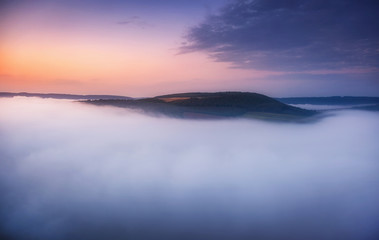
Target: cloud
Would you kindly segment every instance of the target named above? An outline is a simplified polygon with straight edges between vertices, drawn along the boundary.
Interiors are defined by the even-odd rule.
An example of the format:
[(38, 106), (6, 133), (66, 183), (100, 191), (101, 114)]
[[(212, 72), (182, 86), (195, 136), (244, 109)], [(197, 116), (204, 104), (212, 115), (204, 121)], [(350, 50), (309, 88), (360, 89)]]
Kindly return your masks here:
[(331, 1), (325, 0), (286, 0), (282, 1), (266, 0), (237, 0), (228, 4), (217, 14), (211, 15), (198, 25), (191, 28), (186, 36), (187, 44), (181, 47), (181, 52), (204, 51), (218, 61), (232, 63), (238, 67), (260, 69), (295, 71), (348, 68), (376, 68), (379, 64), (379, 33), (376, 28), (379, 24), (379, 18), (377, 14), (379, 7), (377, 1), (366, 0), (364, 1), (344, 0)]
[(142, 19), (138, 16), (133, 16), (126, 20), (118, 21), (117, 24), (122, 25), (136, 26), (142, 28), (152, 27), (153, 26), (145, 21), (141, 20)]
[(39, 239), (43, 240), (78, 239), (315, 239), (376, 239), (379, 214), (378, 165), (379, 117), (378, 113), (360, 112), (342, 112), (313, 124), (282, 124), (243, 120), (197, 121), (150, 117), (122, 109), (92, 106), (61, 100), (30, 98), (0, 99), (0, 217), (0, 231), (19, 240)]

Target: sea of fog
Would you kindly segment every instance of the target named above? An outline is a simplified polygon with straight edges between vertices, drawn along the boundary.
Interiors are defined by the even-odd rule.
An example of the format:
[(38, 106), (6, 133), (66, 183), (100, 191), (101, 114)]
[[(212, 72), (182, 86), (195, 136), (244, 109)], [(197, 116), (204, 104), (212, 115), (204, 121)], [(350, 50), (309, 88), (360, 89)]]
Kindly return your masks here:
[(303, 239), (311, 240), (338, 239), (370, 240), (379, 239), (379, 113), (360, 111), (337, 111), (332, 115), (314, 123), (303, 124), (289, 123), (276, 123), (253, 120), (189, 120), (151, 117), (120, 108), (92, 106), (83, 103), (61, 100), (17, 97), (19, 98), (0, 98), (0, 239), (32, 240), (91, 239), (121, 239)]

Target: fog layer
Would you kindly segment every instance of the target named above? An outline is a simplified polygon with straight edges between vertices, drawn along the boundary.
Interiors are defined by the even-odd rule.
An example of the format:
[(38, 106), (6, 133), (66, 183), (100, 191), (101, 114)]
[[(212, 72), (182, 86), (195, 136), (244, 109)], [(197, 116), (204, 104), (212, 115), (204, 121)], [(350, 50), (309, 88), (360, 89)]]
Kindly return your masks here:
[(379, 218), (379, 114), (361, 111), (339, 111), (334, 115), (315, 123), (307, 124), (282, 124), (251, 120), (185, 120), (150, 117), (119, 108), (90, 106), (82, 103), (59, 100), (31, 98), (0, 99), (0, 220), (1, 234), (10, 239), (39, 239), (43, 240), (74, 239), (358, 239), (377, 239)]

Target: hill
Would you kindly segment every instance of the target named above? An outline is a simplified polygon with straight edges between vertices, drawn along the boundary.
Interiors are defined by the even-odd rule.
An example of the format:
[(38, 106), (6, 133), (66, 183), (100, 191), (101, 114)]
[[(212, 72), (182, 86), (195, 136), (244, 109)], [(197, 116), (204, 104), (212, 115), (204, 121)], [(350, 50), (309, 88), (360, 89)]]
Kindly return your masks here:
[(76, 100), (85, 99), (89, 100), (104, 99), (132, 99), (129, 97), (122, 96), (108, 95), (81, 95), (67, 94), (47, 93), (48, 94), (40, 93), (32, 93), (22, 92), (18, 93), (4, 92), (0, 92), (0, 97), (15, 97), (19, 96), (26, 97), (37, 97), (44, 98), (65, 99), (69, 99)]
[(84, 101), (87, 103), (98, 105), (105, 105), (129, 108), (140, 110), (146, 113), (157, 115), (162, 115), (180, 118), (186, 118), (205, 119), (238, 117), (251, 118), (256, 118), (268, 120), (289, 121), (298, 121), (314, 116), (317, 112), (294, 107), (280, 102), (267, 96), (261, 94), (246, 92), (218, 92), (216, 93), (183, 93), (157, 96), (152, 98), (121, 100), (100, 100)]
[(334, 96), (330, 97), (303, 97), (281, 98), (276, 98), (277, 100), (287, 104), (304, 104), (325, 105), (351, 105), (372, 104), (379, 104), (379, 97), (362, 97), (342, 96)]

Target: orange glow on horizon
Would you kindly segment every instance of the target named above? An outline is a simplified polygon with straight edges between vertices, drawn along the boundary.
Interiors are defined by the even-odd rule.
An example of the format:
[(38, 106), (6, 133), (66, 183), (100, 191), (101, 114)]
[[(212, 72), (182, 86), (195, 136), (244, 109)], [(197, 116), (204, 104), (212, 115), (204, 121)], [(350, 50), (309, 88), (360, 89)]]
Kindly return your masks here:
[[(51, 23), (47, 22), (37, 14), (20, 15), (2, 32), (0, 50), (1, 57), (0, 61), (0, 91), (19, 91), (52, 92), (87, 94), (100, 94), (104, 93), (137, 96), (159, 93), (169, 93), (179, 91), (232, 89), (235, 83), (274, 74), (270, 72), (250, 70), (233, 69), (226, 63), (214, 62), (204, 54), (196, 53), (177, 55), (178, 44), (174, 42), (179, 38), (179, 33), (169, 29), (163, 33), (161, 28), (152, 28), (147, 31), (143, 29), (132, 29), (117, 25), (103, 26), (107, 19), (95, 19), (99, 22), (85, 22), (78, 25), (71, 23), (67, 26), (59, 20), (53, 19)], [(64, 29), (56, 28), (57, 24)]]

